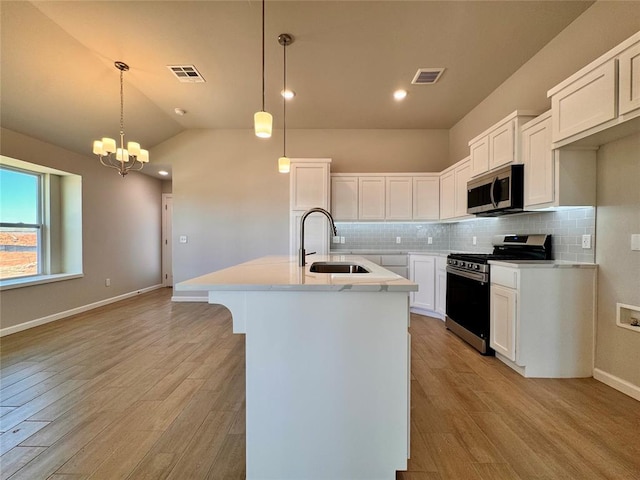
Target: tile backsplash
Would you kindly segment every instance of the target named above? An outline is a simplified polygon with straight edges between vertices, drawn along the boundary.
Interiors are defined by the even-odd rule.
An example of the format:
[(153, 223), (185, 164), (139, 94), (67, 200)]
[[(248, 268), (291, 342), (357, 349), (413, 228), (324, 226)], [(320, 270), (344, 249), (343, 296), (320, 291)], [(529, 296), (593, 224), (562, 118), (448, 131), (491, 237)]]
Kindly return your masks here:
[[(595, 234), (596, 208), (590, 207), (545, 212), (529, 213), (493, 218), (479, 218), (453, 223), (409, 223), (387, 222), (374, 223), (366, 222), (337, 222), (338, 235), (345, 237), (345, 244), (332, 244), (332, 250), (391, 250), (414, 251), (446, 250), (490, 253), (492, 249), (492, 239), (495, 234), (524, 234), (547, 233), (553, 236), (553, 255), (556, 260), (590, 263), (595, 261)], [(583, 234), (592, 235), (592, 249), (582, 249), (581, 244)], [(396, 243), (397, 236), (401, 238), (401, 244)], [(430, 236), (433, 244), (427, 244)], [(473, 237), (476, 237), (476, 245), (473, 245)]]

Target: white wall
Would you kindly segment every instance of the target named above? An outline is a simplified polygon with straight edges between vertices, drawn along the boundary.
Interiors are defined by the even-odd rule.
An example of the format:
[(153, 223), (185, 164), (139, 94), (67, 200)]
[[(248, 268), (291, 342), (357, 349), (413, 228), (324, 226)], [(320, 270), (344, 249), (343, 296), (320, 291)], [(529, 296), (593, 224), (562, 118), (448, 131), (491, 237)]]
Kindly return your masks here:
[[(192, 130), (181, 133), (152, 150), (154, 161), (171, 164), (173, 177), (173, 280), (177, 282), (265, 255), (288, 254), (289, 210), (289, 176), (277, 173), (277, 160), (282, 154), (282, 131), (275, 131), (272, 139), (258, 139), (251, 130)], [(332, 157), (331, 172), (365, 172), (440, 171), (447, 162), (448, 131), (409, 130), (287, 130), (287, 156), (292, 157)], [(189, 243), (181, 244), (178, 240), (180, 235), (187, 235)]]
[(640, 332), (635, 332), (616, 326), (616, 302), (640, 306), (640, 252), (630, 250), (630, 235), (640, 233), (640, 133), (603, 146), (598, 150), (597, 167), (597, 222), (596, 261), (599, 265), (598, 286), (598, 316), (596, 346), (596, 368), (636, 386), (640, 389)]
[[(160, 244), (161, 222), (161, 181), (139, 173), (131, 173), (123, 179), (113, 170), (100, 166), (96, 158), (91, 155), (81, 155), (6, 129), (1, 129), (0, 151), (3, 155), (33, 163), (54, 168), (82, 176), (83, 278), (0, 291), (1, 308), (0, 328), (4, 329), (100, 301), (160, 284), (161, 280), (161, 257)], [(105, 278), (111, 278), (111, 287), (105, 287)]]
[(519, 109), (543, 112), (550, 109), (550, 101), (546, 96), (547, 91), (618, 44), (640, 30), (640, 1), (599, 1), (588, 9), (527, 62), (450, 130), (449, 165), (469, 155), (468, 141), (513, 111)]

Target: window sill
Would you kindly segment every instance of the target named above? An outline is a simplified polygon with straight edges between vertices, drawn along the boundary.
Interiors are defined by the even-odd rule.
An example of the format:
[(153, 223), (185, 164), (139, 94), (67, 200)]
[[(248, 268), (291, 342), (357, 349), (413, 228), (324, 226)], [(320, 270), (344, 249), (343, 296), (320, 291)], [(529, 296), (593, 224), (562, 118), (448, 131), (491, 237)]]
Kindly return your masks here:
[(84, 273), (62, 273), (64, 274), (43, 275), (21, 278), (0, 280), (0, 291), (50, 283), (69, 280), (83, 277)]

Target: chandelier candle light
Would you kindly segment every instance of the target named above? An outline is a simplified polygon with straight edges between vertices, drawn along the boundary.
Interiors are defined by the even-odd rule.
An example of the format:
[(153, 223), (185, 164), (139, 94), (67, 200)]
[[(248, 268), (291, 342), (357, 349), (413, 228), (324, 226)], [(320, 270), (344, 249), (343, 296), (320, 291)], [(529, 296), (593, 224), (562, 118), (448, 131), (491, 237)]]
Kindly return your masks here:
[(270, 138), (272, 133), (272, 115), (265, 111), (265, 0), (263, 0), (262, 3), (262, 109), (254, 114), (254, 127), (255, 135), (261, 138)]
[(149, 151), (140, 148), (140, 143), (128, 141), (126, 150), (124, 147), (124, 107), (123, 84), (123, 72), (129, 70), (129, 66), (122, 62), (116, 61), (115, 66), (120, 72), (120, 146), (116, 147), (116, 140), (107, 137), (93, 141), (93, 153), (97, 155), (102, 165), (116, 169), (123, 178), (131, 170), (137, 171), (142, 169), (144, 164), (149, 161)]
[[(286, 105), (287, 99), (283, 94), (283, 156), (278, 159), (278, 169), (280, 173), (290, 173), (290, 160), (286, 155)], [(283, 46), (283, 92), (287, 92), (286, 79), (286, 47), (293, 43), (293, 39), (292, 35), (285, 33), (278, 35), (278, 43)]]

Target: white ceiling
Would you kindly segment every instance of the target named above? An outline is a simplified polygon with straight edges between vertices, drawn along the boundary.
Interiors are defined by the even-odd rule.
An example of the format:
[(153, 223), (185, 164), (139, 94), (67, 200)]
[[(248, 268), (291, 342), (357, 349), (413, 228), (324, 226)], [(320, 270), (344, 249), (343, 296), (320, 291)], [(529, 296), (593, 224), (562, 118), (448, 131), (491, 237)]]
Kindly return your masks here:
[[(119, 134), (119, 71), (112, 65), (116, 59), (128, 63), (131, 69), (125, 73), (125, 131), (128, 138), (150, 148), (186, 129), (203, 128), (251, 129), (253, 125), (253, 113), (261, 108), (261, 2), (256, 0), (220, 1), (4, 1), (0, 2), (1, 25), (1, 126), (83, 153), (90, 153), (93, 139)], [(287, 129), (449, 129), (594, 2), (581, 1), (332, 1), (268, 1), (266, 5), (266, 110), (274, 114), (274, 128), (282, 127), (283, 48), (277, 43), (277, 35), (285, 32), (294, 35), (295, 41), (287, 50), (287, 82), (297, 95), (287, 106)], [(194, 64), (207, 83), (179, 83), (165, 67), (170, 64)], [(410, 85), (418, 67), (446, 67), (446, 71), (436, 85)], [(407, 88), (409, 95), (401, 104), (392, 99), (393, 90)], [(153, 174), (161, 165), (148, 165), (147, 173)], [(188, 112), (180, 117), (173, 112), (177, 106)]]

